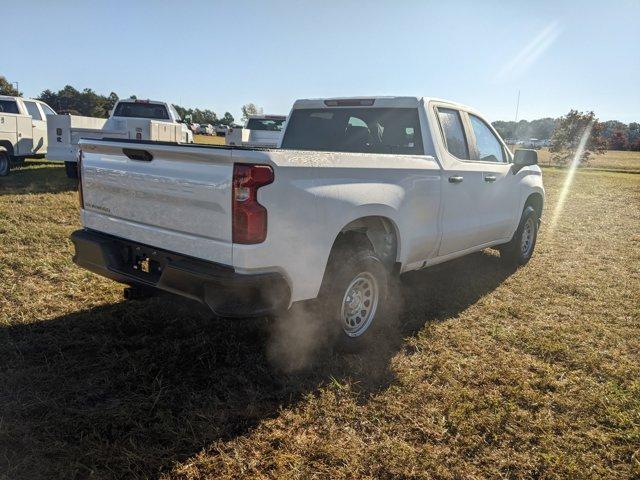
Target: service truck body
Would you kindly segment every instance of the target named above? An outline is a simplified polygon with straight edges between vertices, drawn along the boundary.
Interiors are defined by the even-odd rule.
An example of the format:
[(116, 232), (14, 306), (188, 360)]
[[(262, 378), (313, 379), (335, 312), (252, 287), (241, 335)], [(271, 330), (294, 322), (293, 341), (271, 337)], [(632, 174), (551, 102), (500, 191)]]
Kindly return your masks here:
[[(520, 251), (517, 261), (524, 264), (532, 254), (544, 195), (540, 169), (528, 155), (514, 157), (489, 123), (475, 110), (455, 103), (420, 97), (378, 97), (362, 99), (300, 100), (294, 104), (282, 141), (282, 149), (255, 149), (110, 140), (82, 140), (82, 230), (73, 235), (78, 265), (127, 284), (152, 286), (200, 300), (222, 315), (240, 316), (278, 311), (296, 302), (323, 296), (331, 269), (336, 248), (345, 249), (353, 238), (358, 249), (367, 248), (393, 274), (424, 268), (492, 246), (500, 246), (506, 253)], [(360, 319), (353, 310), (371, 311), (368, 286), (382, 282), (379, 271), (357, 282), (344, 296), (343, 312), (350, 320), (344, 331), (351, 338)]]
[(74, 173), (78, 155), (78, 144), (81, 138), (114, 138), (189, 143), (193, 141), (193, 136), (190, 130), (183, 124), (173, 106), (164, 102), (128, 99), (117, 102), (109, 118), (105, 119), (70, 115), (58, 115), (50, 118), (48, 125), (48, 134), (50, 149), (48, 159), (56, 161), (64, 161), (68, 167), (68, 173)]
[(45, 103), (38, 100), (11, 96), (0, 96), (0, 146), (3, 152), (0, 156), (0, 175), (7, 174), (11, 163), (19, 163), (28, 157), (41, 158), (47, 154), (47, 120), (55, 117), (55, 111)]

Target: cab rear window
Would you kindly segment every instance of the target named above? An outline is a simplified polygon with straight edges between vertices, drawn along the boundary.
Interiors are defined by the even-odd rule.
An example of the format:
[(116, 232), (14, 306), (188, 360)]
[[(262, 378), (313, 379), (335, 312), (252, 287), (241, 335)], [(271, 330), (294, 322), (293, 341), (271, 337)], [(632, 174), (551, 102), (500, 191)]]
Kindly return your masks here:
[(418, 110), (414, 108), (339, 108), (305, 109), (293, 110), (283, 139), (282, 148), (323, 151), (420, 155), (424, 154), (419, 121)]
[(269, 131), (281, 131), (285, 120), (283, 119), (264, 119), (252, 118), (248, 120), (246, 128), (250, 130)]
[(147, 103), (136, 103), (124, 102), (117, 105), (114, 112), (114, 116), (132, 118), (139, 118), (163, 120), (169, 120), (169, 115), (166, 106), (162, 105)]

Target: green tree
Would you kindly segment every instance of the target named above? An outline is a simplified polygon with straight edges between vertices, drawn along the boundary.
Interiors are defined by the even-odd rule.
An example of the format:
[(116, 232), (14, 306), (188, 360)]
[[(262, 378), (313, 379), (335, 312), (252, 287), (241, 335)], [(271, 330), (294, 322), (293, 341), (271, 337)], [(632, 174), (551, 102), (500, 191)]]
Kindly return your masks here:
[(629, 131), (628, 136), (629, 141), (629, 145), (633, 150), (633, 146), (637, 144), (640, 145), (640, 123), (636, 122), (631, 122), (628, 126)]
[(80, 91), (69, 85), (67, 85), (56, 93), (48, 89), (43, 91), (38, 98), (48, 104), (60, 113), (66, 113), (105, 118), (118, 100), (118, 95), (112, 91), (108, 97), (97, 93), (89, 88)]
[(552, 161), (560, 165), (564, 165), (571, 161), (576, 155), (580, 155), (579, 163), (587, 163), (591, 154), (602, 154), (606, 152), (606, 141), (602, 134), (604, 127), (595, 116), (594, 112), (590, 111), (585, 113), (574, 110), (571, 110), (568, 114), (558, 119), (556, 123), (556, 127), (551, 142), (550, 151), (552, 154)]
[(531, 138), (544, 139), (549, 139), (552, 137), (555, 127), (555, 119), (546, 117), (548, 118), (543, 118), (534, 120), (530, 122), (530, 131), (529, 131)]
[(513, 121), (493, 121), (492, 125), (503, 139), (515, 139), (516, 123)]
[(260, 114), (262, 113), (262, 109), (258, 107), (253, 103), (247, 103), (241, 107), (242, 115), (242, 120), (245, 121), (249, 118), (250, 115), (255, 115)]
[(613, 133), (607, 140), (609, 150), (628, 150), (629, 148), (628, 133), (624, 131), (618, 130), (613, 132)]
[(22, 96), (22, 92), (15, 88), (12, 83), (9, 82), (5, 77), (0, 75), (0, 95), (15, 96)]
[(229, 113), (231, 112), (225, 112), (224, 116), (220, 119), (219, 124), (228, 126), (232, 125), (234, 121), (234, 117)]

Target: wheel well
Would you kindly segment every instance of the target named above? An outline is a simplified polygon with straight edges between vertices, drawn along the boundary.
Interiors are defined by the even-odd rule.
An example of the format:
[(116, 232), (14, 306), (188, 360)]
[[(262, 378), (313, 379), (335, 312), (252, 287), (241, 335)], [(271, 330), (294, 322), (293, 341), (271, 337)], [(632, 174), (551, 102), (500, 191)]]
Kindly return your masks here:
[(4, 140), (6, 141), (1, 141), (0, 139), (0, 146), (5, 148), (7, 152), (10, 157), (13, 156), (13, 146), (11, 142)]
[(395, 265), (397, 257), (398, 246), (398, 242), (395, 224), (389, 219), (385, 217), (373, 216), (358, 219), (351, 222), (342, 229), (336, 238), (332, 247), (332, 251), (339, 245), (355, 245), (359, 242), (367, 242), (380, 258), (387, 268), (392, 269)]
[(524, 208), (528, 206), (532, 206), (537, 213), (539, 219), (541, 218), (543, 209), (543, 198), (541, 194), (537, 193), (532, 193), (527, 199), (525, 203)]

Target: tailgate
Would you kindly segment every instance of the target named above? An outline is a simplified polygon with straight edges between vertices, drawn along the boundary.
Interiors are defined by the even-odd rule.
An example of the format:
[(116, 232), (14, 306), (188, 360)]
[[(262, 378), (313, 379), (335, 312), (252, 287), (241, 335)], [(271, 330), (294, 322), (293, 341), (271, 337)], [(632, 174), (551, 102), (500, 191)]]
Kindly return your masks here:
[(233, 172), (231, 150), (134, 142), (82, 140), (81, 147), (83, 154), (81, 177), (84, 201), (83, 226), (151, 246), (224, 264), (232, 264), (231, 219), (231, 183)]

